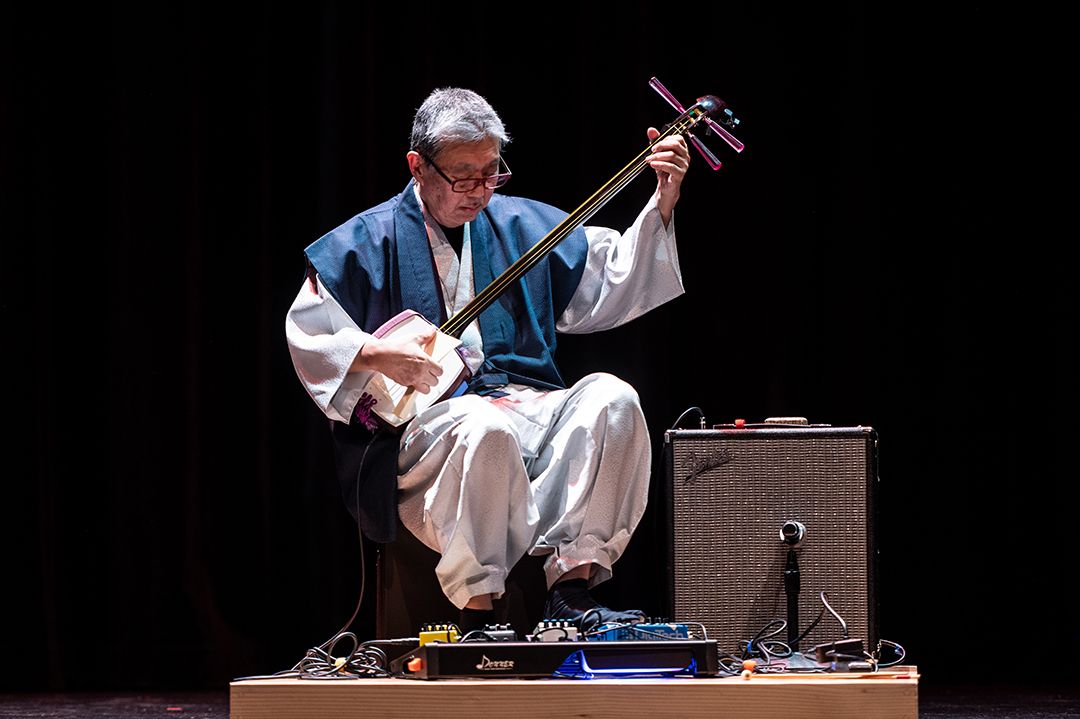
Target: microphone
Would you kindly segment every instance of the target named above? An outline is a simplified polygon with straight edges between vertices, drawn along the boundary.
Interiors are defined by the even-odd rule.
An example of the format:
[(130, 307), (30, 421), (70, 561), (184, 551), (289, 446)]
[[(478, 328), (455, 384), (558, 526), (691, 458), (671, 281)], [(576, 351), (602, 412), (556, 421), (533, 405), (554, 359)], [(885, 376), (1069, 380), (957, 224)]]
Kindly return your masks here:
[(793, 547), (798, 546), (804, 538), (806, 533), (806, 527), (800, 522), (793, 520), (786, 520), (783, 524), (780, 530), (780, 538), (784, 543)]
[(806, 533), (806, 528), (801, 522), (794, 520), (786, 520), (781, 527), (779, 535), (781, 540), (787, 547), (787, 556), (784, 571), (784, 588), (787, 599), (787, 612), (788, 644), (793, 652), (798, 651), (798, 627), (799, 619), (798, 596), (801, 588), (800, 571), (798, 564), (796, 547), (802, 542)]

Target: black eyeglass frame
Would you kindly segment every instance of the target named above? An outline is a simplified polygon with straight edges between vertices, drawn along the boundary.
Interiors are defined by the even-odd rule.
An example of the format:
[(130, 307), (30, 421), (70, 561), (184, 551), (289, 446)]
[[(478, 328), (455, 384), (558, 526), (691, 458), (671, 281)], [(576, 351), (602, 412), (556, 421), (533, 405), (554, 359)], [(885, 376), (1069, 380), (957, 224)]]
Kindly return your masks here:
[(499, 159), (500, 165), (507, 171), (503, 173), (498, 173), (480, 178), (471, 178), (453, 179), (443, 172), (432, 159), (425, 154), (418, 152), (421, 158), (428, 164), (445, 180), (451, 185), (451, 190), (456, 193), (462, 193), (473, 192), (481, 183), (487, 189), (496, 189), (504, 185), (511, 179), (512, 172), (500, 154)]

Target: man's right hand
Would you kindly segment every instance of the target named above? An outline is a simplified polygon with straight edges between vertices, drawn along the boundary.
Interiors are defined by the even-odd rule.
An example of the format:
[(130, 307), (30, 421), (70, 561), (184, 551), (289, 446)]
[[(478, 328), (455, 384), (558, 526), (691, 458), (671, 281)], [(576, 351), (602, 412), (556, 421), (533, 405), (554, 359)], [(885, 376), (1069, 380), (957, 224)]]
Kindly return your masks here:
[(423, 331), (398, 338), (381, 338), (371, 337), (364, 345), (354, 360), (349, 371), (366, 370), (378, 371), (400, 385), (414, 388), (425, 395), (437, 382), (443, 370), (428, 354), (437, 332), (435, 326)]

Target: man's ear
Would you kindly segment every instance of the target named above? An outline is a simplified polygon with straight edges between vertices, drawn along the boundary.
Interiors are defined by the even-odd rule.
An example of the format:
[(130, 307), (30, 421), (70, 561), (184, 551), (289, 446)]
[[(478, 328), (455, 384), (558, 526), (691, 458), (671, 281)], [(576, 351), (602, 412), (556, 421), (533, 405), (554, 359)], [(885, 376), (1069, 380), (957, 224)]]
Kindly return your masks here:
[(407, 154), (407, 160), (409, 167), (410, 173), (419, 183), (422, 178), (422, 169), (423, 161), (418, 152), (411, 150)]

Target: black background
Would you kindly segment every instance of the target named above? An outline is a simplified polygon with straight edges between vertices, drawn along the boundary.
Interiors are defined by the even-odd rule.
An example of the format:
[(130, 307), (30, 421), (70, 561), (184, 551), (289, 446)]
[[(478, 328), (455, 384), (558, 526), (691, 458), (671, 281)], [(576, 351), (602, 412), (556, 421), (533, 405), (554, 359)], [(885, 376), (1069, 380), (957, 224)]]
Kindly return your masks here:
[[(686, 295), (615, 331), (562, 340), (559, 361), (568, 380), (599, 369), (616, 373), (639, 389), (658, 457), (662, 434), (688, 406), (702, 407), (710, 423), (799, 414), (817, 423), (873, 425), (881, 436), (881, 635), (904, 645), (925, 676), (993, 682), (1003, 675), (1063, 676), (1076, 668), (1074, 467), (1075, 293), (1067, 227), (1048, 219), (1072, 193), (1049, 179), (1074, 172), (1059, 33), (1065, 21), (1031, 5), (998, 10), (983, 4), (794, 4), (444, 5), (428, 11), (403, 3), (215, 4), (195, 2), (74, 8), (8, 6), (0, 17), (5, 363), (5, 547), (5, 689), (221, 688), (230, 677), (285, 669), (349, 618), (360, 590), (360, 546), (337, 492), (325, 423), (295, 378), (284, 340), (284, 315), (303, 277), (302, 248), (352, 215), (400, 191), (408, 179), (404, 158), (412, 112), (435, 86), (468, 86), (489, 98), (515, 139), (505, 153), (515, 176), (506, 191), (573, 208), (645, 146), (645, 130), (674, 116), (646, 82), (656, 75), (686, 104), (706, 92), (723, 97), (741, 120), (742, 155), (711, 139), (725, 166), (714, 174), (696, 157), (675, 216)], [(655, 503), (605, 592), (649, 610), (659, 602)], [(641, 177), (593, 220), (619, 229), (630, 222), (653, 187)], [(355, 630), (373, 637), (371, 582)]]

